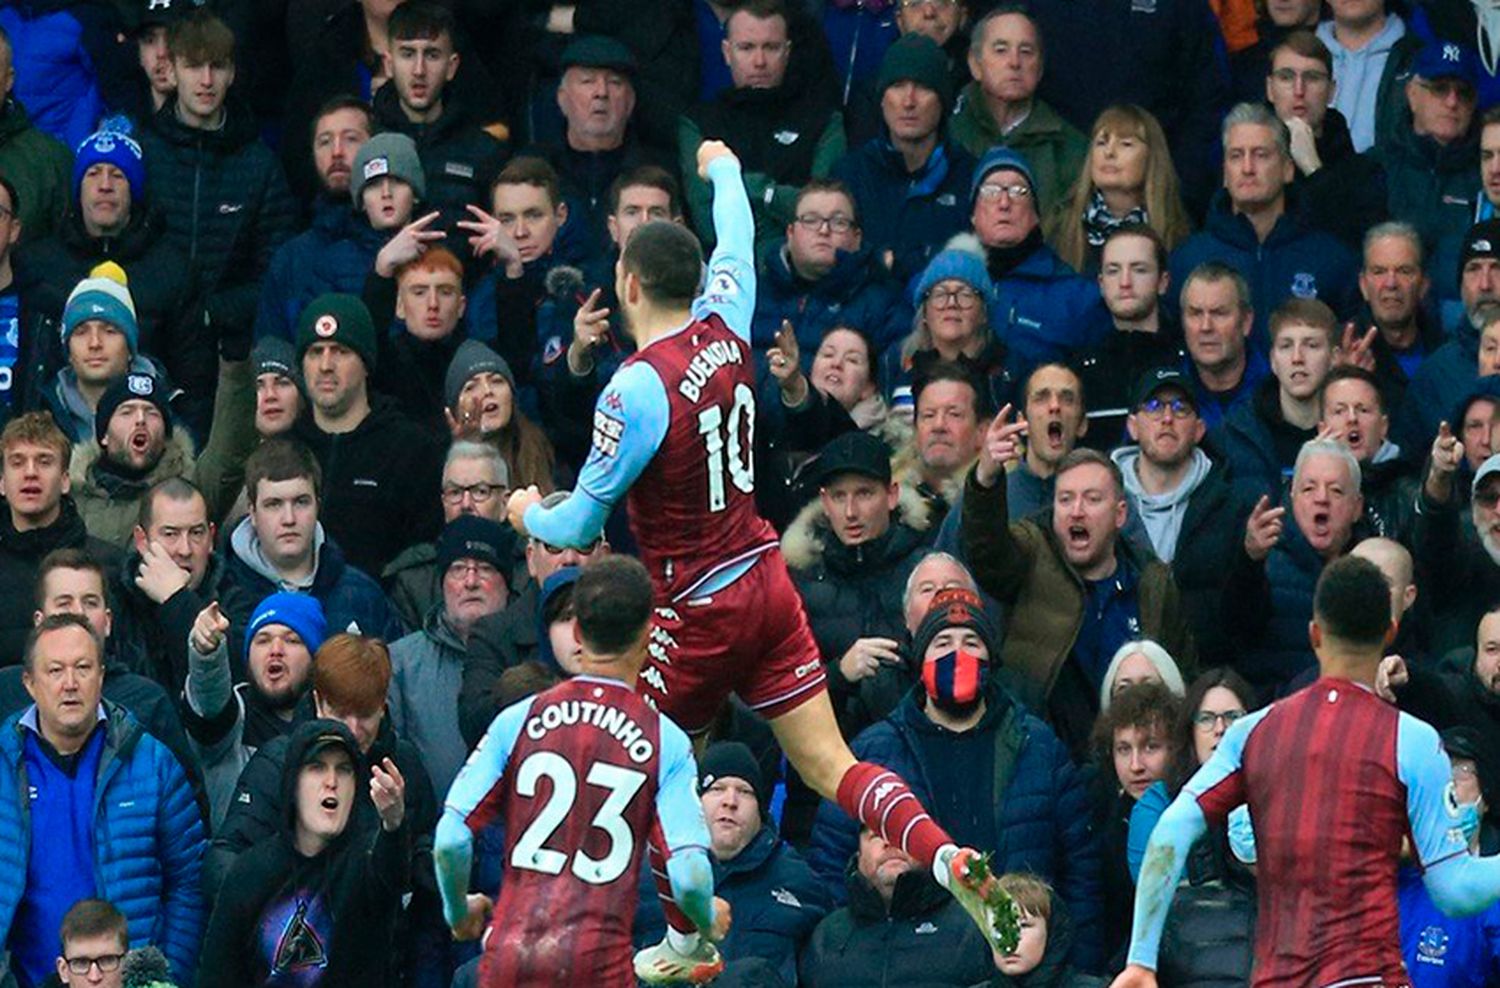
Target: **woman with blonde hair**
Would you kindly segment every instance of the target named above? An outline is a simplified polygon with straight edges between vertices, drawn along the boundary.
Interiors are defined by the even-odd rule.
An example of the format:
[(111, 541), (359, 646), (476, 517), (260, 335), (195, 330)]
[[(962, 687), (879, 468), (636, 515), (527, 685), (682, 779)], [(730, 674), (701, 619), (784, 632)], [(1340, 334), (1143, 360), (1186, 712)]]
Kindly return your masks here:
[(1080, 272), (1092, 274), (1098, 269), (1100, 251), (1110, 231), (1127, 223), (1141, 223), (1158, 231), (1169, 252), (1188, 236), (1192, 227), (1181, 198), (1178, 179), (1164, 133), (1157, 119), (1149, 111), (1132, 104), (1115, 104), (1101, 112), (1092, 129), (1088, 159), (1066, 197), (1048, 219), (1046, 240), (1063, 259)]

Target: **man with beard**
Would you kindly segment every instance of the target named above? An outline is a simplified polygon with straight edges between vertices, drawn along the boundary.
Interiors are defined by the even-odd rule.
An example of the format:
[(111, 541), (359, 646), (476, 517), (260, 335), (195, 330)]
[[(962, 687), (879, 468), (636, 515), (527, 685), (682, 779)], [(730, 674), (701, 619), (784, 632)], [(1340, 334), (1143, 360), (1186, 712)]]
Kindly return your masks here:
[[(312, 154), (319, 185), (309, 228), (282, 243), (272, 255), (261, 287), (255, 320), (256, 341), (272, 336), (292, 340), (299, 312), (314, 298), (327, 291), (359, 292), (377, 253), (395, 230), (405, 225), (410, 216), (399, 216), (392, 227), (369, 221), (362, 196), (354, 196), (351, 210), (352, 185), (371, 186), (371, 200), (380, 200), (379, 184), (355, 178), (353, 168), (374, 130), (368, 105), (350, 96), (340, 96), (326, 103), (313, 121)], [(386, 173), (395, 177), (395, 168)]]
[(1473, 475), (1469, 511), (1478, 539), (1463, 538), (1461, 534), (1460, 509), (1454, 479), (1465, 449), (1444, 424), (1431, 448), (1431, 464), (1424, 488), (1414, 529), (1413, 554), (1434, 610), (1433, 653), (1467, 644), (1468, 635), (1495, 600), (1500, 600), (1500, 454), (1491, 455)]
[(1343, 555), (1358, 539), (1357, 524), (1362, 516), (1361, 467), (1349, 447), (1333, 439), (1316, 439), (1305, 443), (1297, 456), (1289, 495), (1293, 523), (1287, 532), (1284, 519), (1287, 511), (1262, 494), (1247, 519), (1242, 547), (1230, 558), (1221, 611), (1224, 628), (1239, 645), (1232, 664), (1267, 700), (1279, 695), (1292, 681), (1316, 665), (1307, 637), (1315, 586), (1326, 564)]
[(1018, 699), (1046, 718), (1075, 755), (1083, 753), (1098, 709), (1101, 683), (1113, 653), (1125, 641), (1146, 636), (1162, 644), (1191, 678), (1195, 652), (1177, 588), (1167, 567), (1120, 537), (1128, 512), (1124, 482), (1117, 465), (1096, 451), (1076, 448), (1057, 465), (1051, 511), (1008, 523), (1007, 490), (999, 481), (1006, 466), (1019, 458), (1019, 437), (1029, 429), (1025, 422), (1011, 423), (1009, 408), (997, 415), (985, 433), (978, 462), (967, 477), (961, 544), (981, 589), (1012, 609), (1000, 662)]
[(1360, 463), (1366, 520), (1373, 534), (1408, 543), (1415, 515), (1419, 483), (1412, 468), (1403, 456), (1401, 448), (1388, 439), (1389, 423), (1384, 396), (1374, 373), (1356, 366), (1340, 366), (1331, 371), (1318, 395), (1319, 417), (1318, 432), (1338, 439), (1348, 446)]
[(0, 493), (4, 498), (4, 510), (0, 512), (0, 664), (9, 665), (19, 662), (25, 637), (33, 623), (31, 600), (39, 564), (49, 553), (61, 549), (82, 549), (113, 568), (120, 550), (90, 536), (70, 494), (72, 445), (48, 414), (33, 412), (12, 419), (0, 434)]
[(1221, 664), (1231, 658), (1232, 647), (1219, 619), (1219, 603), (1225, 578), (1224, 560), (1231, 556), (1249, 508), (1236, 497), (1225, 465), (1211, 460), (1201, 447), (1205, 432), (1188, 377), (1173, 366), (1146, 371), (1136, 382), (1127, 425), (1128, 435), (1138, 444), (1119, 447), (1111, 456), (1121, 473), (1132, 514), (1140, 519), (1155, 555), (1170, 566), (1204, 666)]
[(105, 391), (95, 412), (95, 442), (83, 446), (71, 467), (74, 496), (86, 525), (98, 538), (122, 548), (128, 544), (147, 489), (169, 477), (192, 477), (196, 462), (191, 441), (184, 429), (174, 429), (167, 383), (155, 375), (131, 372), (120, 378)]
[(303, 701), (310, 685), (312, 658), (328, 633), (323, 609), (316, 599), (304, 594), (279, 592), (266, 597), (254, 610), (242, 638), (246, 664), (245, 682), (233, 684), (228, 636), (231, 625), (215, 601), (195, 614), (190, 633), (201, 623), (219, 628), (213, 648), (205, 653), (197, 649), (205, 641), (185, 641), (189, 666), (184, 693), (185, 725), (204, 770), (214, 832), (220, 828), (240, 773), (255, 751), (268, 740), (288, 733), (309, 714)]

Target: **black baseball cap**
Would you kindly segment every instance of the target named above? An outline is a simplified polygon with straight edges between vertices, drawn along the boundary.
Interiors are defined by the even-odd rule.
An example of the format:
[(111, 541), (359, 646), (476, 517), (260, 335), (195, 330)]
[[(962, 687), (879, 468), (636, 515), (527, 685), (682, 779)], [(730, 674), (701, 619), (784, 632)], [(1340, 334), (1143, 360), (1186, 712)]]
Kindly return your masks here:
[(851, 473), (869, 477), (888, 484), (892, 481), (890, 450), (881, 439), (859, 430), (853, 430), (840, 435), (825, 445), (813, 467), (813, 474), (817, 483), (824, 484), (837, 475)]
[(1135, 410), (1140, 408), (1146, 401), (1165, 388), (1172, 387), (1181, 391), (1196, 412), (1198, 406), (1190, 380), (1179, 368), (1171, 366), (1161, 366), (1144, 372), (1137, 380), (1133, 393), (1131, 408)]

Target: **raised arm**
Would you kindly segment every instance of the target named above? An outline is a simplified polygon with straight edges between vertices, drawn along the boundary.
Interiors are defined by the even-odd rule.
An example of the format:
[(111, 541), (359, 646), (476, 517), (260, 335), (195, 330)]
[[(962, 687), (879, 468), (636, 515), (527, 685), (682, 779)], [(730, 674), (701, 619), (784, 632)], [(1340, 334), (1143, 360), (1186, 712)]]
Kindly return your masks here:
[(716, 246), (709, 260), (705, 288), (693, 306), (693, 315), (699, 319), (710, 313), (718, 314), (734, 333), (748, 344), (751, 340), (751, 324), (755, 306), (756, 284), (754, 253), (754, 219), (745, 186), (739, 160), (727, 146), (716, 140), (701, 144), (698, 151), (699, 174), (712, 183), (713, 199), (712, 207)]
[(571, 497), (551, 508), (544, 508), (533, 490), (514, 493), (510, 504), (511, 522), (520, 534), (533, 536), (552, 546), (583, 548), (598, 539), (614, 505), (620, 501), (651, 461), (666, 436), (670, 418), (670, 408), (666, 391), (657, 372), (644, 362), (634, 362), (618, 371), (595, 405), (592, 447)]

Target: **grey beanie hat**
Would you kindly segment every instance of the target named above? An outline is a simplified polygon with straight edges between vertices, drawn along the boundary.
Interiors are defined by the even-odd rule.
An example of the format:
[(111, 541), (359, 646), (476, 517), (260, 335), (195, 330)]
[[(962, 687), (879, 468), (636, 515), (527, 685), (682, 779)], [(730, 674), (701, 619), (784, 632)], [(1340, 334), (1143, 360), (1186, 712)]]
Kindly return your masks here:
[(454, 354), (446, 373), (444, 390), (446, 406), (451, 410), (457, 409), (460, 395), (466, 383), (474, 376), (481, 373), (499, 373), (508, 381), (513, 391), (517, 388), (514, 375), (507, 361), (487, 345), (476, 340), (469, 339), (462, 342)]
[(411, 186), (418, 201), (425, 199), (425, 176), (415, 143), (408, 135), (392, 132), (384, 132), (372, 136), (358, 151), (353, 166), (351, 180), (351, 192), (354, 205), (360, 207), (362, 192), (367, 184), (387, 175), (405, 182)]
[(294, 383), (305, 400), (306, 390), (300, 361), (292, 344), (282, 337), (268, 335), (257, 341), (250, 355), (250, 361), (256, 378), (267, 373), (274, 373), (287, 377)]

